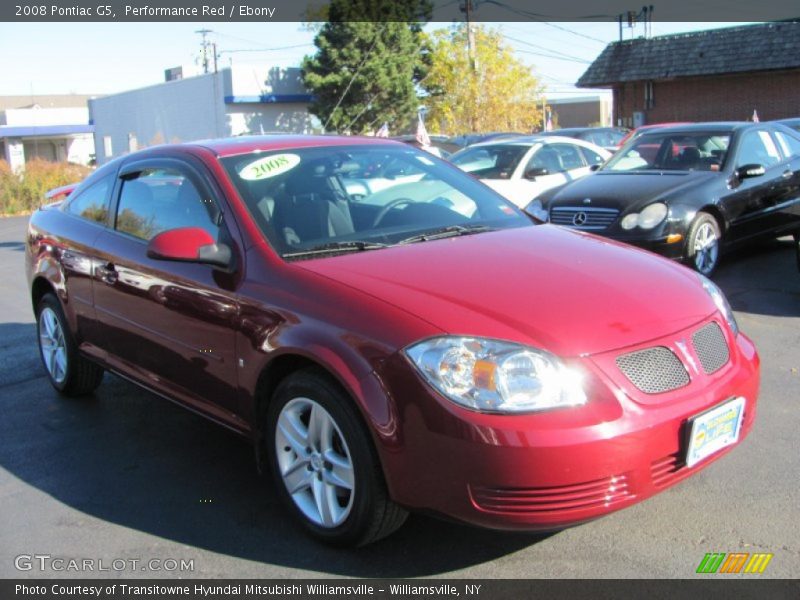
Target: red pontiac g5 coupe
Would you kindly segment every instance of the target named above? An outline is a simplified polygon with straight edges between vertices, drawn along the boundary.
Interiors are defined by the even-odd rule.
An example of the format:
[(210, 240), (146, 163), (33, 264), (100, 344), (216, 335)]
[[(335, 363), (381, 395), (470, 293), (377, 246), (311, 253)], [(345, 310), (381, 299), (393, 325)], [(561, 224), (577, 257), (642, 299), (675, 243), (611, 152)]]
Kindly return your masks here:
[(505, 529), (554, 530), (596, 518), (649, 497), (706, 466), (743, 439), (754, 425), (760, 362), (752, 342), (740, 332), (722, 292), (707, 279), (663, 258), (592, 235), (536, 223), (486, 186), (452, 166), (408, 145), (376, 139), (321, 137), (256, 137), (156, 147), (122, 157), (97, 170), (60, 203), (47, 206), (32, 215), (27, 236), (26, 263), (43, 364), (54, 387), (66, 396), (92, 393), (107, 370), (202, 414), (252, 440), (259, 463), (271, 471), (284, 504), (314, 536), (336, 544), (359, 545), (384, 537), (402, 524), (408, 510), (425, 510), (482, 526)]

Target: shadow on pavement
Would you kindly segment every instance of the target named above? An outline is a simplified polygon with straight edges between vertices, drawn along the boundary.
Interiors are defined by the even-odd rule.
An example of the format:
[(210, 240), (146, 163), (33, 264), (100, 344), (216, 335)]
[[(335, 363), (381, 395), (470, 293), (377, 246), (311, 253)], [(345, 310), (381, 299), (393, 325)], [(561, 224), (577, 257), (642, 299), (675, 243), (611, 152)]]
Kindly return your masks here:
[(197, 548), (255, 561), (326, 574), (365, 577), (401, 577), (434, 575), (483, 563), (517, 551), (541, 540), (544, 536), (487, 531), (445, 522), (424, 516), (413, 516), (394, 536), (360, 550), (333, 549), (309, 540), (279, 504), (269, 476), (258, 477), (250, 445), (234, 434), (108, 373), (95, 395), (82, 399), (63, 399), (46, 381), (35, 349), (34, 324), (0, 324), (0, 341), (12, 336), (24, 351), (19, 362), (0, 369), (5, 409), (0, 428), (0, 466), (14, 476), (68, 506), (93, 517)]
[(794, 246), (790, 237), (774, 240), (770, 240), (741, 248), (725, 256), (713, 278), (725, 293), (733, 309), (740, 312), (773, 316), (800, 316), (800, 278)]

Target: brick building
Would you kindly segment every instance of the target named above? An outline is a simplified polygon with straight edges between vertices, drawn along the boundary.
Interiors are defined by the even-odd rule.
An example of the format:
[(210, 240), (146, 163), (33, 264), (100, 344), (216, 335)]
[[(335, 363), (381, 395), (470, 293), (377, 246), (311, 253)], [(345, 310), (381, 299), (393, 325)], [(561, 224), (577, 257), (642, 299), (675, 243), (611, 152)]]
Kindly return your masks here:
[(756, 110), (761, 121), (800, 116), (800, 21), (765, 23), (610, 43), (577, 82), (577, 87), (610, 88), (613, 92), (613, 124), (631, 127), (649, 123), (687, 121), (748, 120)]

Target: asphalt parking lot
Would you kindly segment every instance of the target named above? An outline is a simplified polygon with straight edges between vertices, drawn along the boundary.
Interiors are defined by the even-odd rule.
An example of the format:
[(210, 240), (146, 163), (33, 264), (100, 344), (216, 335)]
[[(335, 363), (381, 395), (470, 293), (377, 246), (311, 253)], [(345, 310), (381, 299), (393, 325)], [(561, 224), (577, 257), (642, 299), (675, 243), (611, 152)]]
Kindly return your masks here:
[[(547, 537), (479, 530), (415, 515), (391, 538), (360, 550), (333, 550), (308, 540), (287, 517), (267, 479), (257, 478), (250, 448), (233, 434), (108, 374), (93, 398), (75, 401), (60, 398), (46, 381), (36, 350), (34, 324), (24, 276), (23, 245), (26, 218), (0, 219), (0, 400), (3, 406), (0, 434), (0, 577), (182, 577), (186, 578), (373, 577), (561, 578), (628, 577), (691, 578), (706, 552), (769, 552), (775, 555), (762, 577), (795, 578), (800, 570), (800, 453), (796, 444), (800, 427), (800, 274), (788, 239), (762, 244), (727, 258), (714, 278), (728, 295), (743, 331), (754, 339), (762, 358), (762, 388), (758, 418), (753, 433), (739, 448), (692, 478), (643, 503), (600, 520)], [(20, 554), (100, 560), (108, 567), (114, 560), (192, 560), (192, 571), (142, 570), (141, 564), (122, 570), (75, 572), (16, 568)]]

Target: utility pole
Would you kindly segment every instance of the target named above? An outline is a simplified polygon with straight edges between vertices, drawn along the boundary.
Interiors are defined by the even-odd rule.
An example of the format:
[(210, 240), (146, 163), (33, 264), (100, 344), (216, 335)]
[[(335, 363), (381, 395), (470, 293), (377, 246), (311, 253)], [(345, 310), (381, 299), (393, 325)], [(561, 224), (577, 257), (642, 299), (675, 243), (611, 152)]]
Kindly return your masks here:
[[(471, 22), (471, 14), (473, 10), (473, 0), (463, 0), (463, 4), (460, 5), (460, 10), (465, 13), (465, 18), (467, 37), (467, 47), (469, 71), (469, 75), (472, 79), (477, 76), (477, 71), (475, 55), (475, 44), (474, 33)], [(473, 109), (470, 119), (470, 128), (473, 133), (477, 131), (477, 119)], [(470, 85), (470, 88), (474, 90), (475, 85)], [(477, 102), (473, 102), (474, 107)]]
[(206, 75), (209, 71), (208, 46), (209, 48), (210, 43), (207, 39), (207, 35), (214, 32), (211, 30), (205, 29), (200, 30), (194, 31), (202, 36), (201, 47), (203, 71)]
[(476, 67), (475, 54), (474, 56), (475, 46), (474, 34), (471, 23), (471, 13), (473, 9), (472, 0), (464, 0), (464, 3), (461, 7), (461, 11), (465, 13), (465, 17), (467, 32), (467, 39), (468, 59), (471, 70), (475, 71)]

